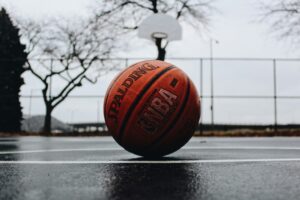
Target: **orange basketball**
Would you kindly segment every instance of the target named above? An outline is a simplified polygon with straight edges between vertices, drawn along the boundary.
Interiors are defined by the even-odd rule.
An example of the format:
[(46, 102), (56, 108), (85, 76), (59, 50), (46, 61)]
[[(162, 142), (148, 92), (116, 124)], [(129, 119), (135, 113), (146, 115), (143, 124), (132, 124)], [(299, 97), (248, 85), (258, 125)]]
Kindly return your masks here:
[(110, 85), (107, 91), (104, 104), (104, 114), (106, 123), (110, 132), (115, 140), (128, 151), (141, 156), (154, 157), (161, 156), (172, 153), (182, 147), (192, 136), (200, 118), (200, 101), (195, 87), (193, 83), (183, 71), (171, 64), (163, 61), (152, 60), (137, 63), (127, 68), (118, 75)]

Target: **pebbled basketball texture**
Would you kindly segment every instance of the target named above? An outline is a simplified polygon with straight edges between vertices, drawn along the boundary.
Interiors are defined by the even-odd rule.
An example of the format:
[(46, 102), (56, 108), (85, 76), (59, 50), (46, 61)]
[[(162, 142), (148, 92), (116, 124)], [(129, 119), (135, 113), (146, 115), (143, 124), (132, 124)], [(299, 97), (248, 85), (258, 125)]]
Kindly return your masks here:
[(107, 90), (104, 105), (104, 115), (109, 131), (117, 142), (119, 144), (128, 151), (141, 156), (152, 157), (157, 157), (169, 154), (177, 150), (187, 143), (192, 136), (198, 124), (200, 116), (200, 100), (195, 87), (193, 83), (183, 71), (171, 64), (166, 62), (154, 60), (149, 60), (136, 63), (122, 71), (112, 82)]

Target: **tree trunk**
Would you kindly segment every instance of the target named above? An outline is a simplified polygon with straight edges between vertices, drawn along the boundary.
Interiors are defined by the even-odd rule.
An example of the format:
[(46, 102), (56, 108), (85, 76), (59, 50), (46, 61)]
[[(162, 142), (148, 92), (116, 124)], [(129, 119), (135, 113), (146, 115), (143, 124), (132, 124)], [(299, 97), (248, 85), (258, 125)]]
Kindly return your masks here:
[(46, 105), (46, 112), (44, 121), (44, 125), (43, 130), (45, 134), (51, 134), (51, 116), (53, 109), (51, 105)]
[(162, 47), (162, 40), (161, 38), (157, 38), (155, 41), (155, 43), (157, 47), (158, 53), (157, 60), (159, 60), (164, 61), (165, 59), (166, 52), (165, 47)]

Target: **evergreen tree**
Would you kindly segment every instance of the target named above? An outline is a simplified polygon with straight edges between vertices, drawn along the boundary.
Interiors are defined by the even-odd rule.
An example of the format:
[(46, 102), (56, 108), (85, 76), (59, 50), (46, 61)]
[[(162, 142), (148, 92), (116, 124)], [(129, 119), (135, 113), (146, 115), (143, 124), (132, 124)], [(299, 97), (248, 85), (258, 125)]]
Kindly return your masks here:
[(0, 131), (7, 132), (20, 131), (22, 116), (22, 109), (20, 104), (19, 97), (20, 88), (24, 82), (21, 74), (25, 71), (24, 66), (28, 55), (24, 52), (25, 46), (20, 43), (19, 29), (15, 26), (13, 24), (10, 18), (5, 9), (2, 8), (0, 12)]

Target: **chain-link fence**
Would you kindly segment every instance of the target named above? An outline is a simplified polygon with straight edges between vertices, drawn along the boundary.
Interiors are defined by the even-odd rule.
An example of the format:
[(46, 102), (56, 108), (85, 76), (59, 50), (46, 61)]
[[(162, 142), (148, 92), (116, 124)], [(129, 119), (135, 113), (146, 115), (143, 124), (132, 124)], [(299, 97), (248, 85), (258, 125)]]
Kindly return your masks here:
[[(227, 125), (251, 126), (260, 125), (276, 127), (284, 125), (295, 125), (300, 124), (300, 59), (282, 59), (214, 58), (169, 58), (166, 61), (176, 65), (187, 73), (193, 81), (197, 88), (201, 97), (202, 111), (202, 116), (200, 122), (200, 128), (204, 124), (205, 126), (216, 127)], [(85, 82), (82, 87), (77, 88), (69, 95), (67, 99), (54, 110), (53, 116), (66, 123), (76, 124), (85, 123), (104, 123), (102, 106), (104, 99), (104, 95), (109, 83), (118, 72), (119, 70), (145, 58), (122, 58), (120, 59), (111, 59), (118, 67), (106, 74), (101, 76), (96, 84), (92, 84)], [(44, 115), (45, 111), (41, 93), (42, 86), (39, 81), (30, 74), (30, 72), (25, 72), (24, 77), (26, 84), (22, 87), (21, 100), (24, 116)], [(55, 94), (59, 89), (60, 81), (52, 81), (52, 90), (50, 94)]]

